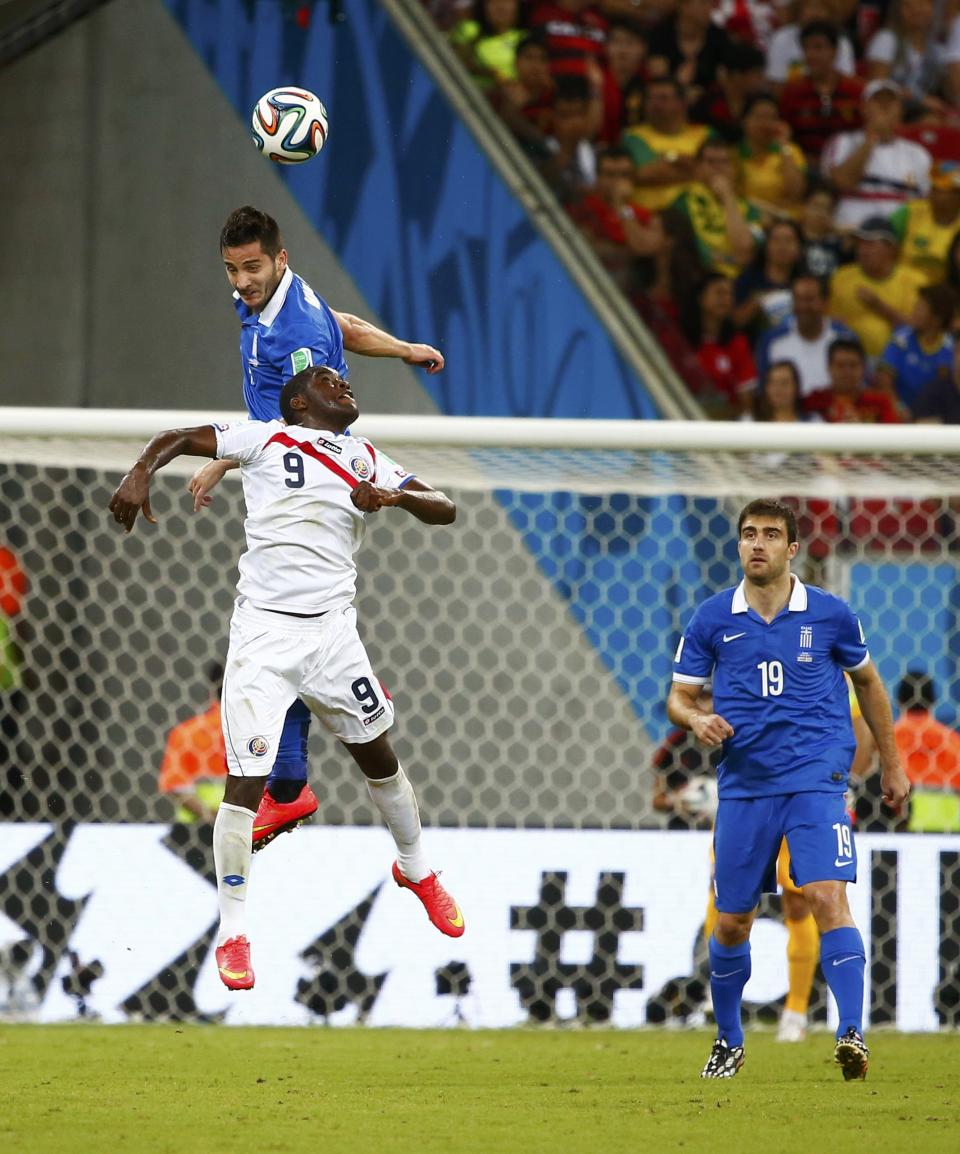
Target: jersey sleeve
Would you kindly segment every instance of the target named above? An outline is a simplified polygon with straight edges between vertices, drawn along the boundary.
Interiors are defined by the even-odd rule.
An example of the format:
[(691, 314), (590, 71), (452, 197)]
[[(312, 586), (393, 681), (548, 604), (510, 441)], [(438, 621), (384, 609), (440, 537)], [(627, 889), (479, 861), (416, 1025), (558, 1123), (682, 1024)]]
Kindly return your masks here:
[(413, 479), (415, 474), (409, 472), (387, 455), (366, 442), (375, 462), (373, 480), (376, 485), (387, 488), (401, 489)]
[(715, 664), (715, 657), (702, 611), (698, 610), (694, 615), (681, 638), (675, 655), (672, 681), (684, 684), (702, 685), (709, 681)]
[(233, 460), (243, 464), (251, 461), (258, 457), (273, 433), (282, 427), (280, 422), (245, 421), (227, 425), (214, 425), (217, 439), (217, 455), (219, 459)]
[(860, 620), (844, 602), (840, 602), (838, 613), (838, 626), (837, 635), (833, 648), (833, 653), (839, 665), (846, 671), (854, 670), (866, 664), (871, 659)]

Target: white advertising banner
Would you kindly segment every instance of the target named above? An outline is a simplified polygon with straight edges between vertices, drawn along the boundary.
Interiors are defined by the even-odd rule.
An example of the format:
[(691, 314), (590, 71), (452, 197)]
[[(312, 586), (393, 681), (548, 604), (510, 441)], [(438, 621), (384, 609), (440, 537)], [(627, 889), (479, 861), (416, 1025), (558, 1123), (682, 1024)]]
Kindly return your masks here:
[[(389, 876), (393, 843), (383, 829), (309, 826), (279, 840), (253, 860), (248, 911), (256, 989), (232, 994), (218, 981), (211, 944), (217, 913), (210, 852), (190, 858), (172, 848), (170, 826), (80, 825), (72, 829), (51, 874), (56, 894), (73, 910), (64, 943), (47, 942), (47, 966), (57, 966), (34, 1013), (41, 1021), (75, 1017), (78, 1001), (63, 985), (71, 969), (97, 961), (102, 968), (86, 997), (87, 1010), (110, 1022), (161, 1016), (169, 1008), (233, 1024), (303, 1024), (319, 1021), (424, 1027), (466, 1022), (481, 1027), (514, 1026), (537, 1016), (587, 1016), (624, 1027), (646, 1024), (648, 1002), (671, 981), (694, 975), (694, 951), (703, 920), (710, 874), (709, 834), (672, 832), (425, 830), (428, 854), (463, 910), (467, 932), (455, 941), (435, 931), (414, 895), (395, 886)], [(938, 1029), (934, 994), (953, 947), (944, 944), (943, 871), (956, 867), (960, 836), (861, 835), (857, 841), (861, 871), (849, 897), (868, 955), (868, 1011), (906, 1031)], [(18, 902), (11, 880), (54, 830), (46, 825), (3, 825), (0, 848), (0, 947), (30, 935), (27, 901)], [(762, 918), (753, 933), (753, 976), (745, 994), (752, 1003), (771, 1003), (786, 992), (785, 930), (775, 918)]]

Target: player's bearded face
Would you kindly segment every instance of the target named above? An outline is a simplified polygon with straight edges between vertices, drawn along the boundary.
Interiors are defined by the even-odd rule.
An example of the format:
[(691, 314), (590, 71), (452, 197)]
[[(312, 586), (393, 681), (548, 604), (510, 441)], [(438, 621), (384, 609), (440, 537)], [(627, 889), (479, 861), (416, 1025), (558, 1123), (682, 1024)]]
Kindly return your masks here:
[(286, 270), (287, 258), (286, 250), (281, 250), (275, 257), (265, 253), (259, 241), (250, 244), (228, 248), (223, 251), (224, 266), (231, 285), (250, 309), (256, 312), (262, 311), (271, 298)]
[(789, 544), (784, 524), (777, 520), (759, 518), (755, 521), (748, 521), (743, 525), (738, 546), (739, 557), (744, 574), (747, 580), (757, 585), (767, 585), (783, 577), (798, 549), (797, 543)]

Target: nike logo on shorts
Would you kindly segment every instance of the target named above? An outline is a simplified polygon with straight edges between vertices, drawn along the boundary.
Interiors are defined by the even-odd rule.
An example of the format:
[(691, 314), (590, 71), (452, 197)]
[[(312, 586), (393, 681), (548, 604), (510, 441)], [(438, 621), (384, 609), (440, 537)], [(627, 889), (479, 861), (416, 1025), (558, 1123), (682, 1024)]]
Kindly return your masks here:
[(723, 634), (723, 642), (726, 643), (742, 637), (746, 635), (745, 632), (741, 632), (731, 635)]
[(835, 867), (847, 867), (852, 865), (853, 863), (852, 859), (847, 859), (835, 858)]

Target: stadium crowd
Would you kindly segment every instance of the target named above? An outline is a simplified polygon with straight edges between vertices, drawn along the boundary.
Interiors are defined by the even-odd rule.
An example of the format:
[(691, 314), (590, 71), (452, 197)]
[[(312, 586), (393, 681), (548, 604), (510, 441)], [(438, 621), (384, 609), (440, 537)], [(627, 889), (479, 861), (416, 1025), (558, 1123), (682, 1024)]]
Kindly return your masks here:
[(723, 419), (892, 423), (910, 421), (960, 423), (960, 344), (957, 339), (960, 274), (960, 2), (944, 0), (552, 0), (423, 0), (439, 26), (645, 322), (708, 415)]

